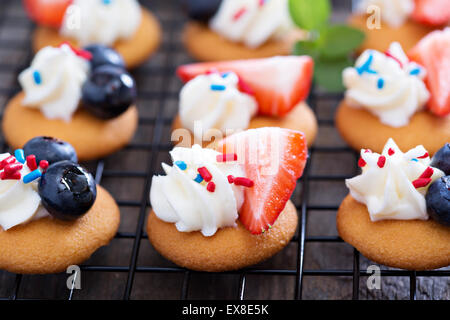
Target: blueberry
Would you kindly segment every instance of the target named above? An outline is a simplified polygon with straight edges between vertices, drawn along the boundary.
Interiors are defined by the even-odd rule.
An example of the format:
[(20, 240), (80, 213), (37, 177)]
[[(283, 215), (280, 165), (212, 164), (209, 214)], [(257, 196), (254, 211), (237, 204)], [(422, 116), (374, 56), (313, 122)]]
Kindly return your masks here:
[(91, 71), (98, 67), (105, 64), (110, 65), (114, 65), (120, 67), (125, 68), (125, 63), (122, 57), (118, 52), (111, 48), (107, 46), (96, 44), (90, 45), (84, 48), (84, 50), (88, 51), (92, 54), (92, 58), (90, 61), (91, 67)]
[(51, 164), (59, 161), (68, 160), (74, 162), (78, 161), (76, 152), (72, 145), (64, 141), (50, 137), (44, 136), (39, 136), (30, 140), (25, 144), (23, 148), (25, 156), (31, 155), (35, 155), (37, 164), (42, 160), (47, 160)]
[(436, 180), (429, 188), (426, 197), (427, 210), (431, 218), (444, 225), (450, 226), (450, 176), (448, 175)]
[(185, 10), (189, 18), (202, 22), (207, 22), (215, 15), (219, 8), (221, 4), (222, 0), (183, 0), (182, 3)]
[(88, 211), (92, 206), (96, 198), (96, 185), (93, 177), (88, 171), (78, 164), (70, 161), (60, 161), (49, 166), (46, 171), (42, 176), (39, 182), (38, 189), (42, 204), (49, 213), (56, 218), (63, 220), (74, 220), (80, 217)]
[(444, 175), (450, 175), (450, 143), (446, 143), (444, 147), (437, 151), (433, 157), (430, 165), (437, 168), (441, 170), (446, 174)]
[(100, 118), (107, 119), (113, 118), (118, 116), (127, 110), (130, 105), (135, 101), (137, 93), (134, 78), (124, 69), (116, 66), (108, 65), (103, 65), (93, 70), (88, 80), (83, 84), (82, 91), (82, 101), (85, 108), (94, 115)]

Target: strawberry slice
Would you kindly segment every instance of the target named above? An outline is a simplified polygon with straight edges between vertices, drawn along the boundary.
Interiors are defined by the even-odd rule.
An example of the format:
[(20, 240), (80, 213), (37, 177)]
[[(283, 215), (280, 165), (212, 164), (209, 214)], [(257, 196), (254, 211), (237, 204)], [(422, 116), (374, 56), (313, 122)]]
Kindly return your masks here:
[(450, 28), (445, 28), (443, 31), (437, 30), (430, 33), (418, 42), (414, 48), (408, 53), (409, 57), (426, 68), (427, 74), (425, 81), (431, 96), (427, 107), (434, 113), (439, 116), (444, 116), (450, 113)]
[(58, 28), (61, 26), (67, 7), (71, 4), (72, 0), (24, 0), (24, 5), (27, 13), (31, 19), (35, 22), (40, 25), (48, 26)]
[(220, 72), (232, 71), (236, 73), (242, 81), (244, 85), (248, 87), (245, 91), (249, 91), (253, 92), (259, 106), (258, 112), (263, 115), (282, 116), (286, 114), (300, 102), (306, 98), (309, 92), (311, 84), (313, 72), (313, 61), (311, 57), (307, 56), (280, 56), (270, 58), (243, 60), (217, 62), (197, 63), (180, 66), (177, 70), (177, 74), (181, 80), (186, 82), (199, 75), (215, 69)]
[(432, 26), (439, 26), (447, 24), (450, 20), (450, 8), (448, 0), (415, 0), (415, 7), (411, 17), (418, 22), (421, 23)]
[(245, 199), (240, 211), (240, 220), (247, 229), (253, 234), (260, 234), (271, 228), (275, 221), (281, 213), (295, 188), (297, 180), (302, 175), (307, 159), (307, 145), (304, 134), (302, 132), (281, 128), (268, 127), (264, 128), (252, 129), (229, 136), (218, 143), (217, 150), (225, 154), (237, 154), (237, 161), (244, 166), (246, 177), (253, 181), (253, 186), (244, 188)]

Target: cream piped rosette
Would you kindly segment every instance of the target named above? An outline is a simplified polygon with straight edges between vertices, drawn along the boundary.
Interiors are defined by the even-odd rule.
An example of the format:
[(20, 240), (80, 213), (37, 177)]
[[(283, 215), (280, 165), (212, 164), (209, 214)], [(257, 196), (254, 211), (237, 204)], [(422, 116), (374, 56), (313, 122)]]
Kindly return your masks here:
[(426, 220), (430, 217), (427, 212), (425, 196), (428, 188), (434, 181), (445, 175), (442, 171), (430, 166), (431, 160), (428, 153), (422, 145), (418, 146), (404, 153), (398, 148), (393, 139), (389, 139), (384, 148), (382, 154), (375, 153), (367, 149), (362, 149), (359, 165), (362, 169), (362, 173), (356, 177), (346, 180), (346, 184), (350, 191), (351, 196), (358, 201), (366, 205), (372, 221), (376, 221), (388, 219), (403, 220), (411, 220), (415, 219)]

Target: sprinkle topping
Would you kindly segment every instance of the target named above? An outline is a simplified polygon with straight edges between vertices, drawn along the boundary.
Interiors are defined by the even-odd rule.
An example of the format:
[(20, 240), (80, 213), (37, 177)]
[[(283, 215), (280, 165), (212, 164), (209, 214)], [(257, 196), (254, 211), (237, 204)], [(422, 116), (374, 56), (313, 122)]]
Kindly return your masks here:
[(379, 168), (383, 168), (385, 165), (386, 161), (386, 157), (384, 156), (380, 156), (377, 162), (377, 164)]
[(33, 73), (33, 79), (36, 85), (40, 85), (42, 83), (42, 79), (41, 75), (39, 71), (35, 70)]
[(211, 181), (212, 180), (212, 176), (208, 169), (205, 167), (201, 167), (197, 169), (198, 172), (203, 179), (204, 180), (207, 182)]
[(223, 85), (212, 84), (210, 87), (212, 91), (223, 91), (227, 88), (225, 87), (227, 86)]
[(389, 148), (388, 151), (388, 155), (391, 156), (396, 153), (395, 152), (392, 148)]
[(248, 10), (244, 7), (241, 8), (234, 14), (232, 19), (234, 20), (232, 21), (236, 21), (240, 19), (247, 11)]
[(237, 161), (237, 154), (233, 153), (231, 154), (221, 154), (216, 156), (216, 161), (219, 162), (224, 162)]

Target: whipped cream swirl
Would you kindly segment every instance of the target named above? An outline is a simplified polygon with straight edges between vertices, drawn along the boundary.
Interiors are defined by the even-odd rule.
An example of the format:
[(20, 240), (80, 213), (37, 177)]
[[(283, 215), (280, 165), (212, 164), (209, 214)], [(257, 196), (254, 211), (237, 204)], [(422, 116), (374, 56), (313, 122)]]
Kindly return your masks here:
[(73, 51), (66, 43), (58, 47), (44, 47), (35, 56), (30, 67), (23, 71), (19, 76), (19, 82), (24, 90), (25, 96), (22, 102), (24, 106), (40, 109), (44, 116), (50, 119), (61, 119), (66, 121), (70, 121), (71, 117), (78, 107), (82, 94), (82, 85), (86, 81), (89, 70), (89, 63), (84, 59), (76, 55)]
[(381, 155), (362, 148), (359, 164), (362, 168), (362, 174), (351, 179), (346, 179), (346, 184), (350, 191), (351, 196), (358, 201), (366, 205), (372, 221), (376, 221), (388, 219), (403, 220), (410, 220), (414, 219), (427, 220), (429, 217), (427, 212), (425, 196), (429, 186), (437, 179), (444, 176), (444, 172), (436, 168), (430, 167), (430, 158), (427, 151), (420, 145), (404, 153), (400, 150), (393, 140), (389, 139), (385, 146)]
[(247, 46), (253, 48), (260, 46), (270, 39), (282, 36), (294, 26), (289, 13), (287, 0), (223, 0), (218, 11), (210, 22), (210, 28), (217, 33), (230, 40), (236, 42), (242, 42)]
[(375, 6), (379, 8), (381, 17), (382, 20), (392, 27), (400, 27), (409, 17), (412, 13), (415, 5), (413, 0), (361, 0), (357, 6), (356, 11), (364, 14), (368, 13), (367, 11), (370, 6)]
[[(174, 164), (171, 168), (168, 164), (161, 164), (167, 176), (153, 176), (150, 194), (150, 199), (153, 210), (158, 218), (169, 223), (174, 223), (178, 231), (183, 232), (200, 231), (205, 236), (213, 236), (219, 228), (235, 226), (238, 215), (238, 211), (244, 202), (244, 194), (243, 187), (230, 184), (227, 177), (231, 174), (235, 177), (243, 177), (244, 171), (237, 161), (227, 162), (217, 162), (216, 158), (219, 153), (211, 149), (202, 149), (199, 145), (195, 145), (191, 148), (184, 148), (176, 147), (170, 153)], [(208, 189), (206, 182), (199, 177), (198, 168), (207, 168), (212, 177), (212, 181), (215, 185), (215, 190)]]
[[(26, 184), (23, 182), (22, 178), (31, 172), (25, 163), (20, 171), (21, 179), (17, 180), (11, 179), (0, 179), (0, 229), (7, 230), (20, 224), (23, 224), (29, 221), (38, 219), (49, 215), (48, 211), (41, 206), (41, 199), (37, 191), (38, 187), (36, 180)], [(9, 157), (10, 153), (0, 154), (0, 162)], [(0, 170), (0, 175), (3, 173), (4, 169)]]
[(80, 46), (85, 46), (91, 44), (113, 45), (117, 40), (124, 39), (128, 39), (134, 35), (140, 24), (141, 20), (141, 9), (138, 1), (134, 0), (74, 0), (72, 4), (66, 11), (60, 32), (64, 36), (72, 38), (77, 40)]
[(195, 138), (201, 141), (203, 137), (203, 133), (210, 129), (219, 129), (224, 133), (228, 130), (238, 130), (248, 128), (250, 120), (255, 114), (257, 110), (257, 103), (254, 97), (239, 91), (238, 87), (239, 79), (235, 73), (229, 72), (222, 74), (216, 72), (205, 75), (199, 75), (184, 85), (180, 93), (179, 112), (182, 125), (193, 133)]
[(343, 82), (347, 89), (345, 96), (346, 102), (353, 107), (363, 107), (378, 117), (382, 123), (394, 127), (399, 127), (407, 125), (411, 116), (422, 109), (428, 100), (430, 95), (423, 81), (426, 74), (425, 69), (417, 63), (409, 61), (402, 49), (400, 43), (395, 42), (390, 45), (389, 49), (385, 54), (375, 50), (366, 50), (356, 61), (355, 67), (349, 67), (343, 70)]

